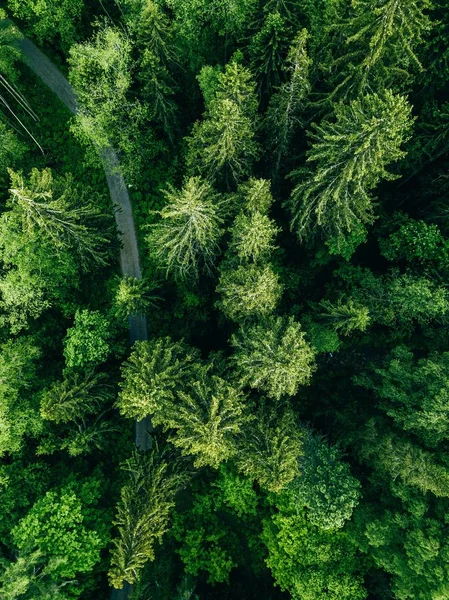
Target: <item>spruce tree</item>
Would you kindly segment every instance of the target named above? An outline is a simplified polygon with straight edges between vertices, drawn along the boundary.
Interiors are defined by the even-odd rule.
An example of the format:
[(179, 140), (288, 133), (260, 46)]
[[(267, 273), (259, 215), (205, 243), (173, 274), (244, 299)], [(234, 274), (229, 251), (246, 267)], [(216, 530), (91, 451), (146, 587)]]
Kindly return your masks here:
[(196, 177), (187, 180), (183, 188), (179, 191), (172, 187), (164, 191), (167, 204), (159, 213), (161, 219), (156, 223), (151, 225), (151, 230), (147, 238), (150, 254), (156, 264), (167, 276), (171, 275), (178, 280), (197, 280), (201, 272), (211, 273), (217, 256), (220, 250), (219, 243), (223, 233), (221, 211), (221, 200), (208, 182)]
[(272, 316), (258, 323), (245, 325), (235, 334), (230, 339), (235, 352), (231, 359), (237, 371), (238, 377), (241, 384), (264, 392), (268, 397), (278, 400), (286, 396), (294, 396), (297, 392), (300, 385), (308, 384), (315, 369), (314, 358), (314, 352), (305, 339), (304, 333), (301, 329), (301, 325), (291, 317), (276, 317)]
[(190, 381), (195, 379), (200, 359), (199, 351), (188, 346), (183, 342), (174, 342), (167, 336), (166, 338), (157, 338), (147, 341), (136, 342), (129, 358), (122, 367), (122, 373), (123, 379), (117, 403), (120, 413), (129, 418), (142, 419), (147, 416), (156, 413), (161, 406), (173, 402), (179, 390), (184, 388)]
[(275, 162), (274, 169), (275, 174), (279, 173), (281, 159), (286, 156), (290, 148), (293, 135), (296, 129), (301, 123), (301, 112), (305, 106), (307, 96), (310, 90), (309, 73), (311, 61), (307, 52), (308, 31), (304, 28), (297, 35), (290, 48), (286, 59), (282, 65), (287, 77), (287, 81), (283, 83), (271, 97), (264, 124), (269, 140), (269, 148), (272, 153)]
[(325, 299), (320, 302), (317, 308), (320, 319), (327, 323), (338, 332), (346, 336), (349, 335), (354, 331), (365, 331), (370, 323), (369, 311), (367, 307), (356, 303), (351, 299), (346, 302), (339, 300), (333, 303)]
[(10, 170), (11, 184), (8, 206), (21, 217), (23, 230), (32, 235), (36, 228), (48, 241), (56, 252), (67, 249), (74, 250), (83, 268), (87, 269), (94, 265), (105, 265), (108, 261), (108, 246), (112, 232), (110, 217), (99, 210), (95, 205), (99, 200), (98, 195), (88, 189), (82, 190), (75, 184), (71, 175), (67, 175), (63, 178), (54, 179), (50, 169), (39, 170), (33, 169), (27, 179), (21, 174)]
[(300, 475), (299, 462), (302, 451), (302, 433), (298, 425), (297, 419), (291, 407), (286, 406), (280, 414), (266, 407), (262, 407), (256, 414), (255, 422), (243, 430), (238, 446), (238, 452), (234, 460), (239, 470), (252, 480), (256, 480), (261, 487), (270, 492), (278, 493)]
[(155, 544), (161, 541), (169, 526), (170, 513), (174, 505), (175, 493), (186, 483), (186, 477), (173, 458), (155, 450), (145, 455), (136, 454), (124, 465), (129, 474), (129, 480), (121, 490), (121, 498), (118, 504), (116, 517), (114, 523), (118, 530), (118, 537), (114, 538), (109, 575), (109, 579), (113, 587), (122, 588), (125, 582), (132, 584), (139, 578), (140, 573), (146, 562), (155, 559)]
[(216, 304), (227, 318), (237, 321), (244, 320), (250, 317), (269, 315), (276, 307), (282, 294), (282, 286), (279, 277), (270, 264), (259, 265), (251, 264), (247, 265), (243, 264), (237, 266), (231, 263), (221, 265), (219, 281), (216, 290), (220, 297)]
[(374, 220), (373, 200), (370, 193), (382, 179), (391, 180), (397, 177), (387, 170), (388, 166), (405, 155), (401, 147), (409, 137), (412, 122), (411, 109), (405, 98), (387, 91), (380, 95), (374, 94), (365, 96), (353, 101), (348, 105), (341, 104), (336, 105), (333, 117), (324, 119), (309, 135), (313, 146), (308, 152), (307, 163), (316, 165), (294, 170), (291, 175), (297, 182), (287, 204), (292, 214), (291, 226), (302, 241), (318, 230), (327, 238), (333, 238), (342, 243), (345, 237)]
[(191, 136), (187, 138), (189, 149), (187, 156), (187, 164), (191, 171), (200, 174), (212, 181), (219, 179), (228, 188), (250, 173), (253, 164), (259, 154), (259, 147), (255, 140), (255, 134), (257, 101), (254, 92), (254, 86), (249, 72), (232, 60), (223, 74), (218, 76), (218, 83), (214, 98), (208, 104), (204, 119), (195, 123)]
[(431, 0), (357, 0), (352, 3), (350, 14), (332, 26), (338, 33), (339, 46), (334, 49), (334, 55), (329, 70), (335, 74), (333, 79), (336, 85), (329, 98), (343, 97), (354, 98), (361, 94), (381, 91), (386, 88), (401, 90), (410, 83), (410, 71), (420, 71), (424, 69), (418, 56), (418, 50), (426, 35), (433, 28), (427, 12), (433, 7)]
[(246, 424), (251, 420), (246, 410), (243, 394), (219, 377), (213, 375), (208, 377), (207, 372), (203, 371), (198, 374), (198, 379), (191, 382), (182, 389), (177, 390), (176, 400), (159, 404), (153, 419), (154, 424), (162, 424), (164, 429), (175, 430), (169, 439), (177, 447), (181, 449), (182, 454), (194, 456), (194, 465), (198, 467), (209, 466), (216, 468), (224, 461), (233, 456), (237, 451), (236, 438)]

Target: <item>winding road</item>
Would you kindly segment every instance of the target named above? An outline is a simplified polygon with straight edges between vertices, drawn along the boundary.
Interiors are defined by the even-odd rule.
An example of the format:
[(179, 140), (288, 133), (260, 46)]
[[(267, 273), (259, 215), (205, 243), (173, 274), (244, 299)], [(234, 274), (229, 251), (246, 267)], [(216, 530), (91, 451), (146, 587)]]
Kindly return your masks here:
[[(141, 272), (137, 239), (131, 204), (124, 178), (120, 171), (120, 166), (117, 154), (112, 147), (106, 147), (99, 151), (106, 177), (121, 242), (120, 261), (122, 275), (141, 278)], [(74, 91), (70, 84), (54, 64), (27, 38), (21, 38), (19, 45), (26, 63), (30, 68), (74, 115), (78, 112), (78, 107)], [(135, 445), (142, 451), (148, 450), (151, 445), (151, 422), (149, 417), (135, 423)], [(129, 316), (129, 332), (131, 345), (138, 340), (148, 340), (148, 334), (146, 317), (142, 315)], [(127, 600), (131, 587), (126, 583), (124, 589), (112, 591), (111, 600)]]

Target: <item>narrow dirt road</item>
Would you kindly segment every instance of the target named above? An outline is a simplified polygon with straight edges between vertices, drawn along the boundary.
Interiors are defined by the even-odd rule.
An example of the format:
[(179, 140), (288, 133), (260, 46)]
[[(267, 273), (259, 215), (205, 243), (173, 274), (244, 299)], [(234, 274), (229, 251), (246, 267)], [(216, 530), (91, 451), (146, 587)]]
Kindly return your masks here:
[[(120, 267), (123, 275), (141, 278), (141, 273), (137, 240), (131, 204), (124, 178), (119, 169), (119, 160), (113, 148), (108, 147), (100, 150), (100, 155), (105, 172), (122, 246), (120, 253)], [(58, 69), (30, 40), (23, 38), (19, 45), (27, 64), (31, 69), (65, 105), (74, 115), (77, 111), (76, 96), (70, 84)], [(138, 340), (147, 340), (148, 336), (146, 316), (141, 315), (129, 317), (129, 331), (131, 344)], [(151, 438), (149, 434), (151, 427), (150, 418), (135, 423), (135, 444), (141, 450), (148, 450), (151, 444)], [(127, 583), (122, 590), (112, 590), (111, 600), (127, 600), (131, 587)]]

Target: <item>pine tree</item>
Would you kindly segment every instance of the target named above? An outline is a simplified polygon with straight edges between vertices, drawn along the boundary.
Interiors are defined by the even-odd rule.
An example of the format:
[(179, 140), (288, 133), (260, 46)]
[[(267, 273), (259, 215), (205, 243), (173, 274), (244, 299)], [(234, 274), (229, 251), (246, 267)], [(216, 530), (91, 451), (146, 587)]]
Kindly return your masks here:
[(282, 64), (286, 55), (291, 35), (291, 32), (286, 19), (277, 11), (273, 12), (268, 12), (265, 17), (261, 28), (252, 38), (249, 47), (249, 53), (251, 57), (251, 67), (258, 82), (258, 86), (260, 95), (270, 94), (274, 88), (280, 85)]
[(277, 411), (262, 407), (256, 414), (255, 422), (245, 429), (242, 434), (235, 460), (238, 469), (248, 477), (257, 481), (262, 488), (270, 492), (278, 493), (294, 480), (300, 474), (299, 467), (299, 460), (302, 453), (302, 435), (295, 415), (291, 408), (287, 406), (279, 415)]
[(266, 393), (268, 397), (279, 400), (284, 396), (294, 396), (297, 392), (300, 385), (308, 384), (315, 369), (314, 358), (314, 352), (304, 338), (304, 334), (299, 323), (291, 317), (276, 317), (272, 316), (259, 323), (245, 325), (235, 334), (230, 339), (235, 352), (231, 359), (237, 371), (240, 383)]
[(401, 147), (409, 137), (412, 122), (410, 106), (404, 98), (387, 91), (381, 95), (372, 94), (353, 101), (348, 105), (336, 104), (334, 118), (324, 120), (318, 125), (314, 125), (314, 132), (309, 135), (313, 143), (306, 162), (316, 164), (314, 171), (311, 167), (297, 169), (290, 175), (298, 181), (287, 204), (292, 212), (292, 225), (300, 239), (306, 239), (317, 226), (326, 237), (343, 241), (347, 235), (374, 220), (372, 199), (370, 193), (382, 179), (391, 180), (397, 178), (385, 168), (405, 155)]
[(280, 230), (276, 225), (274, 221), (264, 214), (254, 210), (251, 214), (239, 213), (235, 219), (231, 229), (231, 239), (228, 246), (229, 251), (234, 254), (241, 263), (251, 262), (257, 264), (262, 264), (268, 260), (277, 246), (273, 243), (276, 235)]
[(139, 578), (139, 574), (146, 562), (154, 560), (156, 542), (160, 542), (169, 525), (170, 512), (174, 505), (175, 494), (186, 483), (186, 476), (179, 469), (174, 459), (157, 450), (143, 455), (136, 454), (125, 464), (125, 470), (129, 472), (130, 480), (122, 489), (114, 523), (118, 529), (118, 537), (113, 540), (114, 547), (112, 551), (109, 579), (114, 588), (122, 588), (125, 582), (132, 584)]
[(227, 318), (237, 321), (251, 317), (268, 315), (276, 308), (282, 293), (282, 286), (279, 281), (279, 277), (270, 264), (257, 265), (253, 264), (243, 264), (236, 266), (232, 264), (222, 264), (220, 271), (220, 276), (216, 291), (221, 297), (216, 304)]
[(154, 424), (162, 424), (165, 429), (171, 429), (175, 431), (169, 438), (172, 443), (181, 450), (182, 454), (195, 456), (194, 465), (198, 467), (209, 466), (216, 468), (223, 462), (235, 454), (237, 450), (236, 439), (245, 424), (251, 420), (246, 411), (243, 394), (235, 389), (221, 378), (213, 375), (207, 377), (207, 372), (203, 371), (198, 376), (197, 381), (192, 381), (182, 389), (178, 389), (175, 401), (159, 404), (153, 419)]
[[(335, 80), (336, 85), (330, 96), (330, 100), (336, 96), (353, 98), (365, 93), (379, 92), (385, 88), (402, 89), (410, 81), (409, 70), (421, 71), (423, 67), (417, 55), (417, 49), (433, 26), (426, 12), (432, 8), (432, 0), (355, 0), (352, 4), (351, 15), (333, 26), (344, 40), (334, 51), (335, 57), (330, 66), (330, 70), (336, 73)], [(344, 45), (348, 50), (342, 52)]]
[(110, 217), (102, 213), (94, 204), (99, 201), (97, 195), (90, 190), (80, 190), (74, 183), (72, 176), (68, 175), (64, 178), (54, 179), (50, 169), (38, 170), (33, 168), (27, 180), (21, 174), (10, 170), (11, 184), (8, 206), (21, 215), (23, 230), (32, 234), (36, 229), (46, 237), (56, 251), (71, 249), (75, 251), (83, 268), (88, 269), (92, 265), (106, 265), (109, 259), (108, 244), (110, 243), (111, 227)]
[(254, 88), (249, 72), (232, 60), (223, 73), (218, 76), (218, 84), (215, 96), (209, 103), (203, 121), (196, 121), (191, 136), (187, 139), (189, 146), (187, 157), (187, 164), (191, 171), (203, 175), (210, 180), (220, 179), (228, 188), (250, 173), (251, 168), (259, 153), (258, 145), (255, 140), (255, 135), (257, 100), (255, 99)]
[(153, 339), (149, 341), (136, 342), (129, 358), (122, 367), (122, 373), (123, 379), (117, 405), (121, 413), (126, 417), (140, 419), (157, 412), (160, 406), (173, 402), (179, 390), (184, 388), (191, 380), (196, 378), (200, 356), (198, 350), (189, 347), (183, 342), (173, 342), (170, 337)]
[(278, 175), (282, 158), (286, 156), (290, 148), (292, 137), (296, 129), (301, 123), (300, 113), (304, 109), (307, 96), (310, 90), (309, 71), (311, 62), (307, 52), (308, 31), (304, 28), (298, 34), (292, 44), (286, 59), (283, 64), (283, 68), (288, 78), (286, 82), (282, 84), (272, 96), (265, 119), (264, 125), (269, 137), (269, 146), (275, 161), (274, 172)]
[(114, 297), (112, 310), (115, 317), (121, 321), (125, 321), (131, 315), (148, 314), (151, 308), (156, 308), (158, 303), (162, 299), (155, 292), (158, 288), (158, 284), (145, 278), (138, 279), (130, 276), (120, 277), (117, 276), (115, 280), (116, 288)]
[(83, 377), (78, 373), (70, 371), (66, 378), (53, 384), (49, 389), (42, 394), (41, 405), (41, 413), (42, 417), (56, 423), (67, 423), (83, 417), (88, 414), (95, 412), (103, 405), (114, 396), (112, 387), (104, 382), (107, 374), (90, 372)]
[(344, 303), (341, 299), (333, 303), (328, 300), (323, 300), (318, 304), (319, 317), (324, 321), (332, 326), (336, 331), (341, 333), (346, 336), (351, 334), (354, 330), (365, 331), (369, 325), (370, 321), (369, 311), (367, 307), (357, 304), (351, 299)]
[(220, 197), (214, 191), (210, 184), (196, 176), (187, 180), (183, 188), (179, 191), (170, 186), (164, 193), (167, 201), (166, 205), (159, 213), (161, 220), (151, 226), (151, 231), (147, 238), (150, 254), (158, 267), (164, 270), (167, 276), (171, 275), (177, 280), (197, 280), (201, 271), (211, 274), (216, 258), (220, 251), (219, 242), (223, 234)]

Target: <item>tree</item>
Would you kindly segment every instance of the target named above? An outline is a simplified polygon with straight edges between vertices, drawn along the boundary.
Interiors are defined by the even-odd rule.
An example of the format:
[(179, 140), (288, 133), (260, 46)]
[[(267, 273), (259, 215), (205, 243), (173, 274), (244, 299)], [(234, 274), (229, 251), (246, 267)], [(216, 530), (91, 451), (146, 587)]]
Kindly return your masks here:
[(173, 402), (179, 389), (183, 389), (190, 380), (195, 380), (200, 360), (199, 351), (188, 346), (183, 342), (174, 342), (169, 337), (153, 339), (149, 341), (136, 342), (129, 358), (122, 367), (122, 375), (123, 379), (117, 405), (121, 413), (128, 418), (142, 419), (147, 416), (156, 413), (160, 406)]
[(283, 63), (283, 68), (288, 78), (286, 82), (282, 83), (271, 97), (270, 102), (265, 118), (264, 125), (269, 137), (269, 147), (275, 160), (274, 171), (278, 175), (282, 158), (286, 156), (290, 148), (293, 134), (301, 122), (300, 112), (304, 109), (307, 96), (310, 90), (309, 73), (311, 61), (307, 52), (308, 31), (303, 28), (298, 34), (291, 45), (286, 59)]
[(154, 547), (156, 542), (160, 542), (169, 525), (170, 514), (174, 504), (175, 493), (186, 483), (186, 477), (172, 458), (171, 462), (165, 453), (155, 450), (144, 455), (136, 454), (126, 462), (124, 469), (129, 472), (129, 481), (122, 489), (114, 524), (118, 530), (118, 537), (114, 538), (109, 577), (111, 584), (116, 588), (122, 588), (125, 581), (132, 584), (136, 581), (142, 568), (148, 560), (154, 560)]
[(47, 561), (38, 550), (34, 553), (24, 556), (19, 556), (15, 562), (9, 563), (4, 562), (0, 567), (0, 589), (3, 600), (69, 600), (69, 597), (63, 592), (69, 582), (65, 581), (57, 583), (51, 578), (52, 573), (59, 567), (59, 560), (54, 558)]
[(237, 452), (236, 439), (243, 427), (252, 419), (247, 415), (243, 394), (219, 377), (213, 375), (209, 377), (204, 372), (199, 374), (198, 380), (192, 381), (182, 389), (178, 389), (175, 401), (161, 403), (155, 412), (153, 420), (154, 424), (162, 424), (165, 430), (175, 430), (169, 439), (175, 446), (181, 449), (182, 454), (195, 456), (194, 463), (195, 467), (212, 466), (214, 469)]
[(362, 462), (370, 464), (379, 474), (383, 474), (390, 481), (398, 480), (404, 484), (415, 488), (423, 493), (430, 492), (437, 497), (449, 498), (449, 475), (446, 466), (439, 461), (434, 455), (400, 433), (388, 429), (387, 423), (381, 418), (369, 420), (360, 432), (361, 437), (358, 452), (359, 457)]
[(26, 150), (25, 146), (18, 138), (12, 129), (0, 121), (0, 177), (7, 174), (7, 168), (19, 162)]
[(370, 324), (370, 319), (368, 307), (357, 304), (351, 299), (344, 303), (341, 299), (334, 303), (325, 299), (318, 304), (319, 316), (322, 320), (329, 324), (337, 331), (346, 336), (357, 330), (364, 332)]
[(238, 321), (253, 316), (261, 316), (269, 314), (275, 309), (282, 293), (282, 288), (277, 275), (269, 264), (259, 266), (251, 265), (240, 265), (235, 268), (231, 265), (227, 268), (221, 267), (219, 282), (216, 289), (217, 293), (221, 294), (221, 298), (216, 305), (221, 309), (225, 316), (232, 320)]
[(293, 600), (363, 600), (368, 596), (363, 584), (363, 565), (358, 558), (355, 548), (345, 532), (320, 529), (308, 521), (306, 510), (299, 510), (287, 491), (280, 495), (272, 497), (271, 502), (277, 509), (269, 519), (264, 519), (261, 538), (268, 551), (266, 562), (271, 571), (277, 585), (290, 593)]
[(291, 225), (302, 241), (310, 236), (313, 228), (318, 227), (327, 238), (343, 239), (352, 232), (374, 221), (372, 201), (370, 193), (382, 179), (391, 180), (397, 177), (386, 170), (386, 166), (406, 155), (400, 146), (409, 138), (412, 121), (410, 107), (405, 99), (386, 90), (382, 95), (372, 94), (353, 101), (348, 105), (336, 104), (333, 120), (325, 119), (318, 125), (314, 124), (314, 132), (309, 135), (314, 145), (308, 153), (307, 163), (316, 163), (316, 168), (299, 168), (290, 175), (298, 181), (288, 202), (292, 215)]
[(234, 221), (231, 231), (231, 239), (228, 246), (229, 251), (235, 255), (241, 263), (251, 262), (257, 264), (262, 264), (269, 259), (272, 253), (277, 247), (274, 243), (274, 239), (280, 230), (276, 225), (274, 220), (270, 219), (267, 215), (257, 211), (247, 214), (243, 212), (238, 214)]
[(360, 482), (352, 476), (348, 464), (342, 461), (340, 452), (337, 447), (328, 445), (326, 441), (321, 439), (310, 431), (304, 433), (302, 453), (299, 459), (299, 467), (300, 473), (290, 486), (292, 502), (296, 502), (299, 507), (307, 507), (307, 517), (310, 523), (324, 530), (332, 530), (341, 528), (351, 517), (360, 497)]
[(52, 40), (59, 34), (64, 47), (68, 49), (77, 37), (77, 28), (80, 22), (82, 13), (84, 6), (83, 0), (27, 0), (25, 3), (20, 0), (7, 0), (8, 7), (14, 16), (28, 22), (40, 43), (45, 40)]
[(24, 436), (37, 436), (42, 430), (42, 422), (40, 418), (34, 395), (37, 378), (37, 361), (41, 356), (41, 350), (34, 339), (30, 337), (11, 338), (0, 346), (0, 457), (7, 453), (15, 454), (22, 448)]
[(121, 321), (126, 321), (130, 315), (148, 314), (152, 308), (157, 307), (157, 303), (162, 299), (154, 292), (159, 288), (156, 283), (145, 278), (138, 279), (130, 276), (118, 277), (118, 275), (115, 279), (116, 288), (113, 303), (113, 313), (116, 318)]
[(223, 221), (220, 212), (220, 198), (214, 191), (210, 184), (196, 176), (187, 180), (182, 190), (178, 191), (171, 187), (164, 191), (167, 204), (159, 213), (161, 220), (151, 226), (151, 231), (147, 238), (150, 254), (158, 266), (165, 271), (166, 275), (173, 275), (175, 279), (184, 280), (189, 279), (196, 280), (202, 270), (210, 274), (213, 270), (215, 259), (219, 252), (219, 242), (224, 232), (222, 226)]
[(356, 305), (368, 307), (371, 322), (389, 326), (408, 325), (414, 322), (425, 324), (434, 321), (444, 321), (449, 309), (449, 297), (446, 289), (428, 278), (406, 272), (401, 275), (396, 268), (377, 278), (369, 269), (345, 265), (336, 272), (344, 283), (344, 287)]
[(349, 17), (334, 25), (335, 29), (342, 32), (344, 41), (336, 51), (337, 57), (333, 59), (330, 68), (336, 75), (336, 86), (331, 94), (331, 98), (338, 96), (353, 97), (368, 92), (378, 92), (386, 88), (398, 89), (409, 83), (410, 79), (408, 71), (412, 69), (420, 71), (423, 67), (417, 55), (417, 49), (433, 26), (426, 12), (432, 8), (431, 0), (377, 0), (373, 3), (366, 0), (356, 0), (352, 5), (352, 10)]
[(249, 478), (258, 482), (262, 489), (278, 493), (300, 474), (299, 467), (299, 462), (302, 452), (302, 433), (292, 409), (288, 406), (279, 414), (265, 407), (257, 412), (254, 423), (243, 431), (238, 446), (238, 451), (235, 460), (238, 470)]
[(111, 353), (111, 337), (110, 324), (107, 318), (98, 311), (92, 311), (85, 309), (76, 311), (73, 327), (67, 329), (67, 334), (64, 340), (64, 354), (66, 361), (67, 367), (91, 367), (105, 362)]
[(111, 386), (105, 383), (106, 376), (103, 372), (95, 374), (92, 370), (84, 378), (78, 372), (69, 372), (66, 378), (61, 381), (57, 381), (47, 390), (42, 395), (40, 412), (43, 418), (57, 423), (67, 423), (83, 417), (87, 414), (95, 412), (109, 400), (113, 398), (113, 392)]
[[(20, 215), (24, 232), (33, 233), (36, 229), (40, 231), (57, 251), (64, 248), (74, 250), (83, 268), (87, 269), (91, 265), (106, 265), (109, 258), (108, 245), (110, 241), (111, 229), (110, 216), (103, 213), (96, 206), (99, 202), (98, 195), (88, 189), (78, 189), (70, 174), (63, 178), (54, 179), (50, 169), (45, 169), (41, 172), (34, 168), (30, 174), (28, 181), (23, 178), (22, 174), (9, 171), (11, 180), (9, 207)], [(103, 232), (97, 230), (102, 225)]]
[[(25, 556), (38, 552), (48, 559), (58, 559), (58, 564), (51, 574), (52, 579), (57, 582), (63, 579), (72, 579), (81, 573), (88, 573), (100, 559), (100, 553), (105, 547), (108, 541), (107, 524), (100, 510), (94, 508), (99, 498), (99, 481), (93, 479), (70, 483), (60, 489), (52, 489), (36, 502), (24, 518), (20, 520), (12, 532), (13, 541), (20, 552)], [(83, 591), (80, 585), (79, 593)]]
[(215, 96), (208, 104), (204, 119), (195, 123), (191, 136), (187, 138), (189, 148), (187, 156), (187, 164), (189, 169), (204, 176), (211, 181), (222, 179), (227, 189), (250, 173), (251, 168), (259, 153), (258, 145), (254, 139), (255, 133), (257, 102), (250, 74), (245, 68), (231, 61), (223, 74), (218, 75), (218, 84)]
[(449, 353), (434, 353), (426, 358), (415, 359), (413, 353), (404, 346), (397, 346), (385, 359), (384, 366), (364, 373), (355, 379), (356, 383), (374, 392), (379, 406), (402, 430), (411, 432), (430, 447), (435, 448), (449, 437), (448, 413), (449, 409), (449, 380), (448, 375)]
[(249, 53), (251, 57), (251, 67), (259, 83), (258, 88), (261, 96), (270, 94), (273, 88), (277, 88), (280, 83), (281, 66), (286, 55), (291, 36), (291, 32), (286, 20), (277, 10), (273, 12), (267, 12), (261, 28), (252, 38), (249, 47)]
[(311, 376), (315, 369), (314, 360), (314, 352), (305, 339), (300, 324), (291, 317), (277, 317), (273, 316), (260, 323), (250, 324), (241, 327), (238, 333), (231, 336), (231, 343), (235, 352), (231, 359), (237, 371), (241, 385), (248, 386), (262, 391), (275, 400), (279, 400), (284, 396), (293, 396), (297, 393), (299, 386), (309, 383)]

